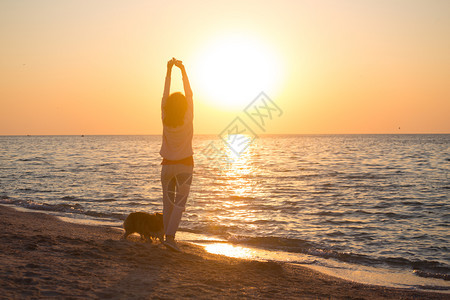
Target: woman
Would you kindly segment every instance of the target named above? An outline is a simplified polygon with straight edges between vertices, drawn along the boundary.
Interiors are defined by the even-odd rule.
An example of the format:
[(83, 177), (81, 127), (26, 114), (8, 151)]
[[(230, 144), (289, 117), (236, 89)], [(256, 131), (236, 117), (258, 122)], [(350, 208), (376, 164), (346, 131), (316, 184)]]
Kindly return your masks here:
[[(163, 192), (163, 218), (165, 234), (166, 237), (164, 243), (169, 249), (176, 251), (180, 251), (175, 241), (175, 235), (182, 217), (190, 190), (193, 171), (193, 152), (192, 148), (193, 128), (193, 95), (185, 69), (184, 65), (179, 61), (174, 58), (167, 63), (167, 71), (163, 96), (161, 105), (163, 129), (163, 138), (160, 153), (163, 158), (162, 164), (161, 177)], [(179, 92), (169, 95), (171, 79), (171, 73), (173, 64), (181, 70), (185, 95)]]

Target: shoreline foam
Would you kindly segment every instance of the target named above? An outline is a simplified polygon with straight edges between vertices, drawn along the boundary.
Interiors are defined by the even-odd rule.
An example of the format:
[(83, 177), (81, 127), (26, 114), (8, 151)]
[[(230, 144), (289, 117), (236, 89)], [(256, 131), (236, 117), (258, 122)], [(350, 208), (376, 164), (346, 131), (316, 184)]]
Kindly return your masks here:
[(445, 299), (448, 295), (444, 294), (365, 285), (343, 280), (320, 273), (304, 267), (272, 262), (258, 262), (210, 254), (201, 247), (185, 243), (180, 244), (183, 253), (170, 252), (158, 243), (144, 244), (137, 237), (130, 241), (120, 241), (121, 232), (112, 228), (68, 223), (46, 214), (34, 212), (24, 212), (0, 205), (0, 223), (3, 229), (0, 234), (0, 277), (2, 281), (0, 292), (5, 298), (59, 298), (63, 297), (84, 298), (148, 298), (152, 297), (175, 298), (241, 298), (363, 298), (367, 299), (402, 298)]

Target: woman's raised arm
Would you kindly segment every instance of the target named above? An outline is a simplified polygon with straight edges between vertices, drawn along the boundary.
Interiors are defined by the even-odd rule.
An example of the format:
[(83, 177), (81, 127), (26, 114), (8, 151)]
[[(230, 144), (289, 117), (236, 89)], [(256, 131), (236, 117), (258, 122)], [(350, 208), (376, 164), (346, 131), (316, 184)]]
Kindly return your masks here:
[(171, 76), (172, 68), (174, 64), (174, 59), (172, 59), (168, 61), (167, 66), (167, 70), (165, 80), (164, 90), (162, 100), (161, 105), (162, 109), (168, 97), (170, 92)]
[(186, 98), (187, 97), (192, 98), (193, 94), (188, 77), (186, 72), (185, 67), (182, 62), (182, 61), (177, 60), (176, 59), (175, 64), (178, 68), (180, 68), (182, 74), (183, 84)]

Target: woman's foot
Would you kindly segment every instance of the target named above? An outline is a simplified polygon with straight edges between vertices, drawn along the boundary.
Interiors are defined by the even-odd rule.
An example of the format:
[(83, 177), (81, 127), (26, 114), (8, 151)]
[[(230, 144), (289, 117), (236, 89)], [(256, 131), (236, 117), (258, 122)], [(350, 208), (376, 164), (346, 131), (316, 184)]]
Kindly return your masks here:
[(166, 239), (163, 244), (169, 249), (176, 252), (181, 252), (181, 251), (178, 246), (174, 239), (174, 236), (166, 236)]

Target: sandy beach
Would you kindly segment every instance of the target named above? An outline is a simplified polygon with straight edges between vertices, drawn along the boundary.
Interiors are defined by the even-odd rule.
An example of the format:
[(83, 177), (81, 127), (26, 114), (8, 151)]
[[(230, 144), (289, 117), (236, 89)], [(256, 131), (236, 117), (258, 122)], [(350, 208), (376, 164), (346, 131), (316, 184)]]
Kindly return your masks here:
[(207, 253), (202, 247), (184, 243), (180, 244), (183, 253), (171, 252), (157, 242), (152, 244), (144, 243), (136, 236), (126, 241), (120, 240), (121, 232), (114, 228), (90, 226), (64, 222), (55, 217), (46, 214), (34, 212), (22, 212), (6, 206), (0, 206), (0, 222), (2, 230), (0, 234), (0, 299), (62, 298), (83, 299), (90, 298), (113, 299), (174, 299), (187, 298), (220, 299), (250, 298), (317, 299), (327, 298), (368, 299), (445, 299), (449, 295), (365, 285), (334, 278), (302, 267), (270, 262), (257, 262), (231, 258)]

